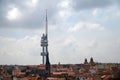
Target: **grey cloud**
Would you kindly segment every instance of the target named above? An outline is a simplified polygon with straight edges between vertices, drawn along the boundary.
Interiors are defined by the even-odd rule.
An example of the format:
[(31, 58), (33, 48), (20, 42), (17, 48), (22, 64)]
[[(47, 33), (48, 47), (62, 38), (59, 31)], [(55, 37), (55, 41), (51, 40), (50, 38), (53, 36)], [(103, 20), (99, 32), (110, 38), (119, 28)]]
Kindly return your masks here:
[(120, 0), (111, 0), (116, 3), (120, 6)]
[[(9, 28), (7, 27), (16, 28), (28, 28), (26, 29), (31, 28), (29, 29), (39, 28), (44, 25), (45, 13), (45, 9), (48, 9), (48, 14), (49, 24), (56, 24), (57, 19), (59, 21), (57, 17), (58, 17), (57, 14), (59, 10), (60, 9), (56, 6), (61, 2), (57, 0), (50, 1), (48, 0), (38, 0), (37, 5), (36, 4), (35, 8), (32, 8), (25, 3), (30, 0), (22, 0), (24, 1), (18, 0), (0, 0), (0, 27), (4, 27)], [(118, 6), (120, 2), (119, 0), (101, 0), (103, 1), (99, 0), (72, 0), (72, 1), (70, 5), (74, 10), (79, 11), (77, 10), (82, 10), (96, 8), (102, 8), (110, 6), (116, 3), (117, 3)], [(23, 15), (21, 19), (13, 21), (10, 21), (6, 19), (6, 15), (8, 11), (10, 8), (10, 6), (14, 6), (14, 7), (18, 8)]]
[[(41, 28), (39, 27), (43, 26), (45, 17), (45, 9), (48, 9), (49, 23), (53, 24), (54, 23), (53, 21), (55, 13), (56, 14), (57, 9), (56, 5), (57, 7), (57, 2), (59, 1), (55, 0), (53, 1), (55, 2), (52, 2), (48, 0), (38, 0), (38, 1), (37, 5), (33, 8), (27, 5), (26, 4), (27, 1), (30, 1), (28, 0), (21, 1), (19, 0), (0, 0), (0, 13), (1, 11), (0, 18), (0, 27), (4, 27), (19, 28), (17, 27), (26, 28)], [(10, 6), (14, 6), (14, 7), (18, 8), (23, 15), (21, 19), (20, 20), (10, 21), (6, 19), (6, 15), (8, 11), (10, 8)]]
[(111, 0), (101, 0), (103, 1), (99, 0), (77, 0), (75, 1), (73, 0), (73, 8), (76, 10), (91, 9), (94, 8), (104, 8), (109, 6), (113, 3), (112, 2)]

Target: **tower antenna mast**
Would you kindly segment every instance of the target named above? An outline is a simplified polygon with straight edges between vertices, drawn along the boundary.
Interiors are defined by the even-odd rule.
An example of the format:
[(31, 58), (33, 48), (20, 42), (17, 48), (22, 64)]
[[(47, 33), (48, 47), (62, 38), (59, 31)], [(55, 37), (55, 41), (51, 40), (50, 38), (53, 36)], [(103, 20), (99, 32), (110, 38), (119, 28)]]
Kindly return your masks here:
[[(45, 28), (45, 33), (42, 35), (41, 40), (41, 44), (42, 50), (41, 55), (43, 58), (43, 63), (45, 66), (45, 73), (46, 77), (50, 76), (50, 63), (49, 58), (48, 45), (48, 26), (47, 13), (47, 8), (46, 11), (46, 21), (45, 19), (46, 23)], [(46, 64), (45, 62), (46, 60)], [(45, 58), (44, 59), (44, 57), (45, 57)]]
[(47, 14), (47, 8), (46, 11), (46, 32), (45, 30), (46, 36), (48, 36), (48, 25)]

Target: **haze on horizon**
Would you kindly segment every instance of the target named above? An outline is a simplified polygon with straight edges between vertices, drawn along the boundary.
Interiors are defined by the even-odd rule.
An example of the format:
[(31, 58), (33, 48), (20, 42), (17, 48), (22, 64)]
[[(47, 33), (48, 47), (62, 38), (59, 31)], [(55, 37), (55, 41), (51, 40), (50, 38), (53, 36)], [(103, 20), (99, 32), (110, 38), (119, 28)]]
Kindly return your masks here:
[(18, 0), (0, 0), (0, 64), (41, 64), (42, 62), (42, 58), (40, 55), (41, 52), (40, 39), (45, 30), (44, 31), (45, 25), (45, 9), (49, 10), (48, 11), (48, 16), (49, 38), (49, 46), (50, 60), (51, 64), (57, 64), (58, 62), (66, 64), (84, 63), (83, 62), (86, 57), (89, 60), (92, 56), (95, 62), (110, 63), (120, 63), (120, 29), (120, 0), (66, 0), (55, 0), (51, 1), (47, 0), (22, 0), (24, 1)]

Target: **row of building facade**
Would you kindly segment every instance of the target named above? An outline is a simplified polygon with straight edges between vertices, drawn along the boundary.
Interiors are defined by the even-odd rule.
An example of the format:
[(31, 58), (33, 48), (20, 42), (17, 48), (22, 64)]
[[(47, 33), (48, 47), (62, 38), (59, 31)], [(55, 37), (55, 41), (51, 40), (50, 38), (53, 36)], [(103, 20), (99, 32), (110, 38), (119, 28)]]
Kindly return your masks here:
[(50, 77), (45, 78), (47, 77), (44, 75), (45, 71), (45, 65), (41, 64), (42, 65), (28, 65), (24, 66), (20, 65), (1, 65), (0, 68), (0, 80), (111, 80), (120, 79), (120, 64), (118, 63), (95, 63), (92, 57), (90, 60), (90, 62), (87, 62), (87, 59), (85, 59), (83, 64), (63, 64), (57, 63), (59, 64), (53, 64), (50, 66), (51, 70), (51, 74)]

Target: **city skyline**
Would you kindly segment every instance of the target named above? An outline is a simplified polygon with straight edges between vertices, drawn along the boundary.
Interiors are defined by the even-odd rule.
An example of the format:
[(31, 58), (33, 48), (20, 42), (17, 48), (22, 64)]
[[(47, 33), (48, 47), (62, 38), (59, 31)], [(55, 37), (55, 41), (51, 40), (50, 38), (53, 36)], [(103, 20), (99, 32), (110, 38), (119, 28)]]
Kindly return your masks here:
[(59, 0), (54, 0), (51, 2), (47, 0), (26, 0), (22, 1), (16, 0), (12, 1), (8, 0), (1, 0), (0, 3), (0, 13), (1, 11), (0, 18), (0, 64), (42, 64), (42, 58), (40, 54), (42, 50), (40, 44), (40, 39), (44, 31), (45, 25), (45, 14), (46, 8), (48, 11), (48, 18), (49, 48), (48, 46), (50, 59), (51, 64), (56, 64), (59, 62), (62, 64), (72, 64), (83, 63), (85, 58), (89, 60), (92, 56), (95, 62), (110, 63), (120, 63), (120, 36), (119, 38), (120, 30), (120, 1), (118, 0), (106, 0), (102, 1), (98, 0), (63, 0), (57, 1)]

